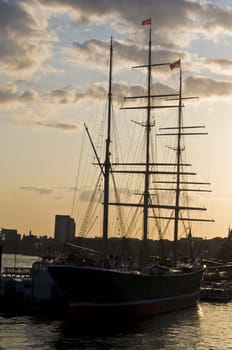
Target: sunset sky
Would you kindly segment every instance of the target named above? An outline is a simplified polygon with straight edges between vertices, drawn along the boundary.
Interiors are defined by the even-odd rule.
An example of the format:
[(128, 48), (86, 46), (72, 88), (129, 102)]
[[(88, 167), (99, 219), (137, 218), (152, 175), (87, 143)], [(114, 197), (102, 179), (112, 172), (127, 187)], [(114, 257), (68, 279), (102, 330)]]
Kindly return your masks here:
[[(204, 225), (196, 232), (203, 237), (226, 236), (229, 227), (232, 223), (232, 50), (232, 0), (116, 0), (0, 0), (0, 161), (1, 165), (0, 198), (0, 228), (17, 228), (20, 234), (31, 232), (37, 235), (53, 235), (55, 214), (63, 214), (74, 215), (78, 223), (78, 217), (72, 211), (74, 194), (84, 122), (88, 125), (90, 132), (94, 131), (94, 119), (97, 112), (99, 96), (106, 93), (108, 75), (107, 60), (109, 56), (109, 42), (111, 35), (115, 42), (115, 69), (118, 84), (125, 88), (136, 83), (131, 76), (131, 66), (144, 64), (146, 56), (147, 26), (141, 26), (141, 22), (147, 18), (152, 17), (152, 38), (154, 53), (152, 57), (154, 62), (172, 62), (181, 57), (185, 94), (198, 97), (198, 101), (191, 102), (191, 112), (195, 122), (205, 124), (208, 134), (206, 143), (198, 142), (198, 157), (205, 153), (201, 171), (206, 171), (204, 179), (210, 180), (212, 192), (207, 200), (208, 218), (213, 218), (216, 222)], [(160, 78), (167, 84), (167, 77), (161, 74)], [(79, 201), (83, 194), (80, 187), (78, 193)]]

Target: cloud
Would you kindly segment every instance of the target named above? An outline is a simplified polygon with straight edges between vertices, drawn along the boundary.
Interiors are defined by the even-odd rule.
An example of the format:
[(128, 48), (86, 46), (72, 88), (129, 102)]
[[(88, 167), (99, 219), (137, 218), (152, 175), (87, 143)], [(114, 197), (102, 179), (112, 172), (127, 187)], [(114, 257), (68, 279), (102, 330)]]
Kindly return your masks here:
[(86, 93), (80, 92), (77, 90), (71, 87), (66, 87), (59, 89), (55, 89), (48, 92), (44, 95), (45, 101), (48, 103), (55, 103), (64, 104), (75, 103), (77, 102), (84, 97), (85, 97)]
[[(36, 70), (46, 70), (45, 66), (41, 66), (51, 55), (51, 43), (55, 41), (57, 37), (52, 33), (47, 31), (47, 21), (45, 20), (46, 16), (41, 12), (39, 18), (37, 12), (23, 0), (17, 1), (12, 0), (6, 1), (0, 0), (0, 71), (2, 74), (21, 77), (31, 74)], [(31, 5), (36, 4), (32, 0)]]
[[(68, 52), (73, 56), (73, 59), (86, 64), (93, 63), (95, 68), (101, 69), (106, 66), (106, 57), (109, 58), (109, 51), (110, 45), (109, 41), (101, 41), (92, 39), (83, 43), (75, 42), (73, 44), (73, 50)], [(144, 55), (146, 51), (135, 45), (129, 45), (119, 41), (114, 40), (113, 44), (114, 48), (114, 56), (118, 57), (114, 62), (114, 68), (122, 67), (128, 66), (128, 62), (139, 63), (144, 63)], [(86, 57), (88, 57), (88, 62), (86, 61)]]
[[(109, 41), (101, 41), (92, 39), (82, 43), (74, 42), (72, 49), (65, 50), (68, 55), (71, 61), (76, 62), (83, 64), (88, 65), (89, 69), (94, 69), (105, 70), (106, 64), (106, 57), (109, 58), (109, 51), (110, 45)], [(114, 70), (121, 70), (129, 67), (135, 65), (142, 65), (146, 63), (147, 57), (147, 48), (143, 48), (130, 42), (126, 43), (118, 40), (113, 40), (114, 59)], [(165, 49), (158, 47), (152, 51), (152, 62), (172, 62), (178, 58), (182, 58), (186, 55), (179, 51), (175, 50)]]
[[(216, 96), (220, 97), (232, 95), (232, 82), (228, 81), (211, 79), (203, 76), (189, 76), (183, 80), (184, 92), (187, 95), (194, 95), (207, 97), (212, 96)], [(90, 84), (88, 88), (84, 93), (69, 87), (58, 90), (52, 91), (46, 95), (47, 102), (52, 103), (69, 104), (78, 103), (86, 99), (101, 99), (107, 97), (108, 87), (103, 84), (98, 83), (94, 84)], [(113, 101), (119, 105), (117, 106), (122, 106), (124, 102), (124, 97), (141, 96), (146, 95), (146, 91), (143, 85), (128, 85), (122, 82), (112, 84), (112, 89)], [(175, 93), (174, 89), (169, 85), (162, 83), (154, 83), (152, 86), (152, 93), (156, 94)], [(38, 122), (38, 125), (50, 127), (56, 127), (55, 125), (48, 123)], [(67, 125), (67, 129), (75, 129), (79, 127), (76, 125)], [(60, 128), (62, 128), (62, 122)], [(59, 122), (57, 126), (59, 127)]]
[[(10, 123), (19, 126), (30, 126), (51, 129), (57, 129), (65, 131), (72, 131), (79, 130), (79, 126), (78, 122), (66, 122), (66, 118), (64, 113), (70, 114), (69, 105), (74, 101), (66, 99), (67, 107), (67, 111), (63, 111), (58, 107), (65, 103), (62, 98), (58, 99), (54, 97), (57, 91), (51, 91), (51, 97), (46, 99), (43, 94), (39, 95), (34, 89), (21, 91), (14, 83), (9, 82), (4, 84), (0, 85), (0, 104), (3, 111), (2, 117)], [(64, 90), (64, 92), (67, 96), (69, 92)]]
[(222, 97), (223, 96), (228, 96), (232, 94), (232, 82), (215, 80), (209, 78), (201, 77), (188, 77), (184, 82), (184, 90), (185, 94), (189, 94), (193, 95), (195, 94), (199, 96), (207, 97), (216, 96)]
[[(144, 54), (146, 49), (139, 47), (138, 36), (142, 36), (147, 33), (141, 25), (143, 19), (151, 16), (153, 20), (153, 42), (155, 47), (153, 61), (169, 59), (184, 58), (185, 54), (178, 49), (190, 46), (191, 41), (197, 39), (198, 35), (211, 35), (213, 29), (215, 30), (214, 37), (226, 30), (230, 36), (232, 24), (231, 19), (232, 10), (205, 2), (181, 0), (176, 1), (170, 0), (144, 0), (143, 4), (140, 0), (133, 0), (133, 11), (128, 11), (129, 4), (123, 0), (113, 1), (100, 0), (96, 1), (88, 0), (34, 0), (30, 2), (24, 0), (16, 1), (12, 0), (6, 1), (0, 0), (0, 72), (5, 75), (9, 75), (20, 78), (36, 72), (42, 72), (51, 69), (56, 70), (47, 65), (48, 60), (53, 56), (54, 43), (58, 41), (58, 32), (55, 33), (51, 24), (51, 19), (56, 18), (55, 23), (60, 24), (58, 15), (68, 15), (70, 19), (70, 25), (86, 24), (86, 26), (110, 24), (113, 29), (127, 36), (127, 44), (119, 41), (115, 42), (115, 48), (120, 58), (116, 64), (122, 69), (129, 62), (138, 64), (144, 61)], [(87, 62), (86, 57), (88, 57), (88, 63), (100, 68), (109, 52), (109, 43), (105, 41), (89, 40), (84, 43), (74, 42), (72, 50), (66, 48), (65, 52), (69, 54), (71, 59), (78, 58), (79, 62)]]
[[(156, 47), (152, 52), (152, 62), (156, 63), (163, 62), (169, 63), (181, 58), (186, 70), (202, 72), (206, 69), (215, 74), (222, 75), (220, 74), (229, 75), (232, 67), (232, 60), (221, 58), (202, 58), (192, 54), (178, 50), (168, 49), (169, 48)], [(83, 43), (74, 42), (73, 48), (66, 51), (70, 54), (70, 58), (79, 63), (88, 65), (89, 69), (100, 69), (105, 71), (106, 63), (104, 58), (109, 56), (109, 49), (110, 45), (109, 41), (89, 40)], [(146, 64), (147, 56), (147, 48), (142, 48), (130, 43), (129, 44), (122, 41), (114, 40), (113, 45), (114, 54), (113, 58), (114, 66), (114, 71), (119, 71), (134, 65), (134, 66)], [(170, 73), (169, 69), (164, 69), (158, 73), (164, 76)], [(91, 68), (89, 66), (91, 62)]]
[[(119, 6), (117, 6), (117, 2), (100, 0), (96, 1), (88, 0), (65, 0), (67, 1), (59, 0), (50, 0), (49, 2), (46, 0), (40, 0), (40, 3), (44, 5), (47, 8), (52, 9), (56, 11), (66, 11), (70, 13), (71, 9), (71, 15), (77, 18), (81, 23), (86, 22), (93, 22), (93, 20), (98, 21), (103, 18), (108, 17), (111, 13), (111, 15), (119, 13), (124, 9), (125, 9), (125, 1), (124, 3), (120, 0), (119, 1)], [(119, 12), (118, 7), (121, 5), (122, 6)], [(116, 7), (115, 5), (116, 2)]]
[(35, 192), (40, 194), (41, 195), (49, 195), (53, 193), (53, 190), (51, 189), (38, 187), (28, 186), (21, 186), (20, 189), (26, 191)]
[(223, 59), (219, 59), (209, 58), (210, 59), (205, 59), (203, 60), (204, 66), (210, 70), (215, 74), (219, 74), (230, 75), (230, 73), (232, 69), (232, 60), (221, 58)]
[(79, 128), (79, 126), (77, 125), (65, 123), (46, 122), (45, 122), (37, 121), (38, 122), (34, 122), (33, 124), (40, 127), (49, 128), (58, 129), (66, 131), (71, 131), (80, 129)]
[[(103, 84), (98, 83), (94, 84), (90, 84), (85, 92), (81, 92), (73, 88), (69, 87), (57, 90), (53, 90), (46, 94), (46, 101), (51, 104), (55, 103), (66, 104), (78, 103), (85, 99), (89, 99), (93, 100), (94, 99), (98, 100), (99, 99), (106, 98), (108, 93), (108, 87)], [(123, 83), (116, 83), (112, 84), (112, 90), (113, 98), (114, 102), (117, 102), (120, 106), (123, 102), (123, 98), (127, 96), (131, 96), (146, 95), (146, 93), (143, 86), (139, 85), (133, 85), (129, 86), (122, 82)], [(159, 83), (153, 84), (153, 88), (160, 93), (164, 93), (171, 90), (172, 93), (174, 91), (166, 85)]]
[(196, 34), (203, 33), (210, 35), (222, 32), (227, 31), (231, 31), (232, 24), (231, 19), (232, 10), (228, 7), (225, 9), (217, 5), (204, 1), (200, 2), (198, 1), (180, 0), (176, 1), (170, 0), (144, 0), (142, 3), (141, 0), (133, 0), (133, 11), (129, 11), (130, 4), (124, 0), (107, 0), (109, 1), (101, 0), (96, 1), (88, 0), (68, 0), (64, 2), (63, 0), (40, 0), (40, 4), (50, 9), (69, 12), (72, 17), (76, 19), (76, 24), (109, 24), (119, 32), (129, 35), (131, 39), (137, 39), (132, 33), (140, 27), (142, 20), (148, 17), (152, 17), (153, 23), (154, 41), (162, 45), (173, 47), (175, 45), (179, 47), (189, 45), (190, 42), (196, 38)]
[(84, 99), (89, 98), (98, 98), (101, 96), (106, 96), (107, 93), (105, 87), (100, 85), (101, 84), (90, 84), (87, 90), (83, 92), (78, 90), (71, 87), (65, 87), (62, 89), (55, 89), (48, 92), (44, 95), (45, 101), (46, 103), (55, 104), (53, 103), (64, 104), (70, 104), (77, 103)]
[(39, 97), (38, 96), (37, 92), (34, 90), (26, 90), (23, 92), (18, 91), (17, 86), (14, 84), (10, 82), (0, 85), (0, 104), (10, 104), (12, 107), (12, 103), (17, 103), (15, 104), (22, 103), (20, 104), (35, 100)]
[[(110, 1), (100, 0), (96, 1), (88, 0), (36, 0), (30, 1), (22, 0), (18, 1), (12, 0), (0, 0), (0, 73), (7, 75), (22, 77), (40, 71), (45, 71), (52, 68), (45, 64), (53, 55), (53, 44), (58, 41), (58, 33), (55, 33), (51, 26), (51, 19), (61, 15), (68, 15), (73, 25), (83, 24), (90, 25), (111, 25), (112, 29), (124, 34), (132, 42), (136, 42), (136, 46), (124, 46), (122, 51), (118, 42), (118, 48), (124, 55), (123, 60), (133, 57), (136, 62), (140, 62), (143, 50), (135, 47), (138, 45), (138, 36), (146, 35), (146, 31), (142, 30), (141, 23), (143, 19), (151, 16), (153, 20), (153, 41), (161, 57), (161, 48), (173, 48), (188, 47), (191, 41), (196, 39), (198, 35), (203, 34), (212, 35), (212, 30), (216, 36), (224, 31), (231, 35), (232, 24), (231, 19), (232, 10), (205, 2), (181, 0), (176, 1), (170, 0), (144, 0), (142, 4), (140, 0), (133, 0), (133, 11), (128, 11), (130, 4), (124, 0)], [(97, 43), (94, 39), (83, 44), (75, 43), (76, 53), (81, 56), (81, 52), (88, 53), (90, 62), (97, 57), (97, 64), (102, 61), (101, 49), (106, 51), (106, 43)]]
[(102, 203), (102, 191), (98, 191), (93, 198), (93, 190), (81, 190), (80, 194), (79, 195), (79, 200), (85, 202), (89, 202), (89, 201), (93, 202)]
[(226, 7), (226, 9), (221, 8), (218, 6), (208, 3), (210, 4), (203, 4), (202, 7), (204, 10), (205, 23), (204, 24), (205, 30), (206, 28), (208, 32), (214, 33), (223, 29), (224, 35), (226, 31), (231, 32), (232, 28), (232, 23), (231, 19), (232, 13), (232, 8), (228, 7)]
[(42, 195), (53, 195), (53, 198), (57, 199), (66, 198), (64, 197), (68, 195), (66, 194), (72, 194), (75, 190), (75, 188), (73, 187), (62, 187), (46, 188), (34, 186), (21, 186), (20, 189), (24, 191), (34, 192), (34, 193)]

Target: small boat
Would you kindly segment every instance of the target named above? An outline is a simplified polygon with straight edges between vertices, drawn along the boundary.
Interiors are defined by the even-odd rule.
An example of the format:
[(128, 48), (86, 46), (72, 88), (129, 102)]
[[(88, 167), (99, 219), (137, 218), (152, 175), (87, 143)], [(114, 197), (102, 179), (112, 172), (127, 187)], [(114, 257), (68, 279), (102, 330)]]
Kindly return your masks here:
[(39, 259), (34, 262), (31, 267), (3, 267), (0, 277), (0, 312), (3, 312), (7, 314), (21, 315), (26, 314), (42, 314), (50, 317), (57, 316), (61, 316), (66, 306), (61, 292), (51, 277), (47, 267), (51, 262), (45, 259)]
[(219, 302), (217, 301), (225, 302), (230, 301), (232, 298), (232, 286), (220, 283), (214, 283), (210, 284), (202, 286), (201, 290), (200, 297), (201, 300), (212, 301)]
[[(188, 186), (201, 183), (184, 181), (183, 176), (187, 177), (192, 174), (182, 170), (186, 165), (182, 159), (182, 139), (184, 135), (195, 135), (206, 134), (199, 132), (193, 132), (198, 126), (192, 126), (184, 127), (183, 122), (182, 107), (182, 76), (181, 61), (153, 64), (151, 60), (152, 45), (151, 40), (151, 26), (149, 32), (148, 61), (146, 65), (135, 67), (147, 70), (147, 90), (145, 95), (128, 97), (128, 101), (141, 100), (142, 105), (134, 107), (123, 107), (123, 109), (140, 109), (146, 111), (146, 119), (138, 125), (145, 130), (146, 141), (144, 161), (137, 164), (133, 163), (120, 163), (119, 166), (133, 166), (133, 170), (116, 170), (117, 164), (111, 162), (111, 142), (112, 67), (113, 43), (112, 37), (110, 44), (110, 66), (108, 100), (108, 127), (106, 139), (105, 160), (101, 163), (98, 156), (98, 164), (104, 180), (103, 244), (101, 261), (92, 264), (69, 262), (50, 264), (48, 268), (53, 278), (62, 291), (69, 305), (68, 319), (79, 321), (103, 320), (134, 319), (194, 306), (199, 300), (203, 269), (200, 264), (179, 265), (177, 246), (179, 221), (184, 219), (182, 212), (206, 209), (181, 205), (180, 198), (180, 192), (195, 191)], [(141, 248), (141, 252), (136, 266), (124, 263), (110, 264), (114, 257), (108, 250), (109, 225), (108, 221), (109, 215), (109, 207), (114, 205), (135, 207), (141, 210), (141, 220), (143, 228)], [(167, 108), (176, 108), (178, 117), (176, 125), (163, 129), (171, 135), (177, 137), (174, 149), (176, 156), (176, 162), (165, 164), (152, 161), (151, 154), (152, 145), (151, 141), (152, 135), (151, 131), (154, 124), (151, 117), (152, 109), (160, 107), (153, 104), (154, 99), (163, 100), (170, 99)], [(149, 264), (148, 247), (149, 220), (153, 219), (168, 220), (173, 222), (174, 236), (172, 266), (161, 266), (157, 264)], [(143, 179), (143, 189), (140, 200), (136, 203), (112, 203), (109, 199), (109, 187), (110, 176), (117, 173), (126, 174), (130, 172), (140, 174)], [(155, 95), (152, 91), (151, 71), (158, 66), (170, 69), (178, 68), (180, 73), (178, 91), (174, 93)], [(174, 204), (162, 204), (153, 197), (151, 183), (162, 183), (170, 186), (170, 188), (160, 188), (164, 191), (175, 193), (175, 199)], [(174, 176), (176, 180), (162, 181), (156, 180), (162, 174)], [(160, 208), (169, 211), (170, 215), (154, 215), (155, 209), (159, 213)], [(172, 167), (172, 171), (160, 170), (166, 166)], [(178, 101), (174, 105), (170, 105), (170, 100)], [(189, 217), (185, 219), (190, 221)], [(163, 104), (160, 108), (164, 108)]]

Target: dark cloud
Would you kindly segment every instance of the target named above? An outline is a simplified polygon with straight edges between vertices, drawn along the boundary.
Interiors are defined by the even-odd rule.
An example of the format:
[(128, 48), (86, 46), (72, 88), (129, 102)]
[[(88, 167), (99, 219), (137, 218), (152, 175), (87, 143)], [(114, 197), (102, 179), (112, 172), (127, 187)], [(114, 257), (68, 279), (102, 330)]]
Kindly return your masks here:
[[(74, 42), (73, 46), (73, 54), (78, 62), (89, 64), (92, 63), (95, 69), (97, 68), (100, 69), (105, 68), (105, 57), (109, 57), (109, 48), (110, 46), (109, 41), (89, 40), (83, 43)], [(126, 43), (115, 40), (113, 41), (114, 55), (114, 69), (122, 69), (126, 67), (141, 64), (145, 64), (147, 57), (147, 48), (142, 48), (137, 45)], [(152, 53), (152, 61), (157, 63), (158, 62), (171, 62), (179, 58), (183, 58), (184, 54), (180, 52), (161, 48), (157, 47)], [(88, 62), (86, 59), (88, 56)]]
[(83, 98), (86, 94), (78, 91), (71, 87), (67, 87), (69, 88), (57, 89), (55, 89), (51, 91), (44, 95), (45, 101), (51, 103), (56, 103), (63, 104), (74, 103)]
[[(52, 35), (46, 32), (46, 21), (38, 19), (38, 13), (33, 12), (27, 1), (21, 0), (18, 1), (14, 0), (5, 1), (1, 0), (0, 3), (0, 69), (3, 74), (16, 75), (28, 74), (39, 68), (42, 62), (50, 56), (50, 50), (49, 41), (52, 41)], [(31, 1), (31, 6), (35, 5), (37, 2)]]
[(209, 2), (204, 2), (184, 0), (142, 0), (133, 0), (133, 4), (124, 0), (111, 1), (101, 0), (96, 1), (90, 0), (57, 0), (39, 0), (44, 6), (55, 9), (72, 10), (72, 15), (77, 17), (77, 23), (90, 23), (105, 22), (110, 23), (120, 31), (126, 33), (130, 33), (132, 29), (138, 28), (144, 18), (152, 17), (155, 43), (172, 46), (179, 45), (181, 42), (187, 44), (186, 40), (191, 30), (193, 30), (189, 40), (194, 39), (194, 32), (206, 32), (211, 33), (212, 29), (231, 30), (232, 26), (231, 16), (232, 14), (232, 9), (227, 7), (226, 9), (220, 7)]
[[(204, 77), (196, 77), (190, 76), (183, 80), (184, 90), (184, 94), (189, 95), (195, 95), (204, 97), (215, 96), (221, 97), (228, 96), (232, 94), (232, 82), (220, 80), (216, 80)], [(66, 99), (66, 103), (77, 103), (84, 99), (95, 99), (106, 98), (108, 90), (105, 86), (97, 84), (91, 84), (89, 89), (84, 92), (80, 93), (73, 89), (71, 94), (67, 88), (67, 90), (63, 89), (62, 91)], [(146, 91), (143, 86), (139, 85), (132, 85), (130, 86), (123, 83), (112, 84), (112, 93), (114, 102), (118, 104), (119, 107), (123, 105), (124, 101), (124, 97), (141, 96), (146, 95)], [(152, 86), (152, 94), (164, 94), (177, 92), (174, 89), (166, 84), (157, 83), (153, 83)], [(49, 103), (59, 102), (55, 93), (55, 99), (53, 100), (54, 95), (52, 91), (49, 95)], [(64, 100), (61, 93), (60, 98), (60, 103), (64, 103)], [(46, 126), (46, 123), (39, 123), (37, 125)], [(48, 124), (47, 127), (56, 127), (52, 125)], [(73, 129), (77, 128), (77, 126), (74, 126)], [(70, 99), (66, 98), (70, 95)], [(67, 130), (69, 127), (67, 125)], [(70, 129), (72, 129), (71, 125)]]
[[(133, 11), (128, 11), (130, 3), (124, 0), (100, 0), (96, 1), (92, 0), (17, 0), (0, 1), (0, 71), (5, 74), (16, 75), (22, 73), (32, 73), (37, 71), (51, 54), (51, 44), (57, 39), (49, 26), (49, 20), (59, 14), (68, 13), (71, 18), (76, 20), (76, 24), (84, 22), (90, 25), (100, 23), (114, 26), (117, 30), (128, 34), (127, 43), (118, 40), (114, 40), (114, 69), (121, 69), (146, 62), (147, 56), (147, 48), (139, 46), (139, 40), (135, 43), (136, 38), (132, 33), (148, 33), (141, 28), (141, 20), (151, 16), (153, 20), (153, 42), (154, 50), (152, 61), (156, 63), (162, 61), (171, 62), (180, 57), (184, 62), (193, 63), (192, 71), (197, 63), (192, 60), (191, 55), (180, 49), (189, 44), (191, 40), (196, 39), (198, 34), (206, 33), (210, 34), (212, 30), (216, 28), (218, 32), (223, 29), (230, 31), (232, 26), (232, 10), (228, 8), (223, 8), (209, 2), (205, 2), (181, 0), (143, 0), (133, 0)], [(71, 49), (77, 63), (88, 63), (89, 70), (92, 69), (105, 67), (105, 58), (109, 56), (109, 41), (92, 40), (84, 42), (75, 42)], [(53, 89), (44, 96), (44, 102), (63, 104), (76, 103), (87, 97), (96, 98), (107, 93), (105, 86), (97, 85), (92, 85), (83, 92), (70, 88)], [(0, 104), (20, 103), (34, 101), (41, 98), (32, 88), (26, 86), (26, 81), (21, 79), (21, 91), (12, 84), (7, 84), (0, 86)], [(223, 74), (228, 75), (232, 66), (232, 60), (200, 58), (198, 64), (198, 71), (199, 75), (206, 68), (215, 74)], [(202, 79), (202, 84), (198, 87), (204, 91), (204, 96), (212, 94), (205, 89), (213, 87), (212, 93), (221, 96), (231, 93), (229, 82), (217, 81), (197, 78), (194, 83)], [(74, 130), (77, 126), (64, 123), (51, 123), (38, 123), (38, 126)], [(116, 100), (120, 101), (128, 91), (128, 87), (119, 84), (114, 90)], [(186, 82), (187, 88), (190, 78)]]
[(204, 10), (204, 14), (205, 20), (204, 26), (209, 32), (216, 29), (220, 28), (224, 28), (224, 30), (228, 31), (228, 32), (232, 30), (232, 8), (227, 7), (226, 9), (221, 8), (213, 4), (203, 4), (202, 6)]
[[(40, 96), (33, 90), (27, 90), (20, 93), (14, 84), (7, 84), (0, 86), (0, 104), (9, 106), (26, 103), (27, 102), (39, 101), (44, 103), (48, 103), (52, 105), (63, 104), (77, 104), (86, 99), (97, 100), (107, 97), (108, 87), (103, 84), (98, 83), (96, 84), (91, 84), (86, 91), (80, 91), (71, 87), (66, 87), (62, 89), (56, 89), (52, 90), (45, 95)], [(185, 94), (194, 94), (204, 96), (228, 96), (232, 94), (232, 82), (228, 81), (211, 79), (201, 76), (194, 77), (190, 76), (182, 81), (184, 81), (184, 86)], [(133, 85), (129, 86), (124, 83), (115, 83), (112, 85), (113, 101), (120, 106), (122, 105), (125, 97), (146, 95), (146, 91), (144, 90), (144, 86), (138, 85)], [(35, 121), (30, 120), (28, 123), (40, 127), (57, 129), (69, 131), (74, 131), (79, 129), (79, 125), (62, 122), (41, 120)], [(154, 94), (170, 93), (174, 92), (172, 88), (166, 84), (156, 83), (151, 87)], [(206, 66), (212, 66), (217, 65), (222, 68), (226, 69), (227, 66), (228, 70), (232, 62), (225, 60), (211, 60), (207, 62)]]
[[(124, 1), (120, 0), (116, 1), (97, 0), (99, 1), (89, 0), (65, 0), (67, 1), (59, 0), (40, 0), (40, 3), (49, 8), (66, 10), (69, 9), (73, 10), (75, 15), (79, 18), (80, 21), (84, 22), (88, 22), (93, 20), (93, 18), (97, 19), (98, 18), (104, 18), (105, 16), (109, 16), (109, 14), (117, 13), (117, 14), (124, 10), (128, 10), (128, 4)], [(120, 4), (121, 5), (120, 12), (119, 9)]]
[(66, 131), (70, 131), (77, 130), (80, 128), (76, 125), (72, 124), (61, 123), (49, 122), (48, 122), (39, 121), (32, 123), (37, 126), (47, 128), (58, 129)]
[[(109, 57), (109, 48), (110, 46), (109, 41), (101, 41), (92, 39), (83, 43), (75, 42), (73, 43), (73, 47), (75, 50), (77, 57), (81, 59), (82, 58), (86, 59), (88, 56), (88, 62), (97, 62), (98, 65), (100, 61), (105, 63), (105, 57)], [(142, 62), (142, 57), (145, 51), (138, 46), (134, 45), (128, 45), (115, 39), (113, 43), (115, 55), (123, 60), (127, 61), (132, 59), (133, 56), (133, 62)]]
[[(152, 62), (155, 63), (165, 62), (170, 63), (180, 58), (185, 65), (186, 70), (192, 70), (196, 67), (201, 70), (208, 69), (213, 73), (218, 75), (222, 74), (229, 75), (232, 67), (232, 60), (216, 58), (198, 58), (196, 56), (190, 66), (189, 61), (191, 61), (191, 56), (183, 52), (176, 50), (158, 48), (153, 49), (152, 56)], [(90, 61), (97, 69), (105, 69), (105, 57), (108, 57), (109, 51), (109, 41), (104, 42), (96, 40), (89, 40), (81, 44), (76, 42), (73, 46), (74, 50), (74, 54), (79, 62), (85, 63), (88, 56), (88, 65)], [(134, 45), (130, 45), (116, 40), (113, 42), (114, 50), (114, 70), (124, 69), (134, 65), (141, 65), (146, 63), (147, 57), (147, 49)], [(169, 69), (162, 69), (162, 74), (165, 75), (169, 74)]]
[[(96, 0), (33, 0), (29, 1), (25, 0), (0, 0), (0, 70), (5, 74), (16, 75), (33, 73), (41, 69), (46, 60), (52, 56), (52, 45), (57, 38), (49, 26), (49, 19), (60, 13), (68, 13), (77, 24), (84, 22), (91, 25), (101, 23), (108, 24), (127, 35), (129, 40), (136, 40), (136, 46), (121, 47), (118, 42), (118, 49), (123, 55), (122, 59), (131, 60), (132, 55), (134, 61), (140, 62), (143, 52), (137, 46), (139, 41), (137, 35), (144, 35), (146, 31), (141, 31), (141, 21), (149, 16), (153, 18), (153, 42), (158, 45), (156, 51), (160, 58), (171, 57), (170, 52), (162, 51), (164, 47), (173, 49), (188, 46), (191, 40), (195, 40), (197, 34), (207, 33), (211, 35), (212, 30), (216, 29), (219, 33), (225, 30), (230, 34), (232, 27), (232, 11), (229, 7), (225, 8), (206, 2), (179, 0), (133, 0), (132, 8), (130, 2), (123, 0)], [(73, 44), (79, 52), (88, 53), (90, 62), (94, 59), (102, 60), (100, 48), (105, 51), (105, 43), (100, 44), (92, 40), (83, 44), (77, 43)], [(97, 47), (99, 50), (97, 56)]]
[[(59, 104), (67, 103), (67, 104), (80, 102), (84, 99), (94, 99), (98, 100), (99, 99), (106, 98), (108, 93), (108, 89), (106, 86), (98, 84), (91, 84), (88, 89), (84, 92), (80, 92), (72, 88), (66, 88), (52, 91), (46, 95), (46, 101), (50, 103), (61, 103)], [(130, 86), (123, 83), (116, 83), (112, 85), (112, 92), (114, 101), (121, 105), (125, 96), (131, 96), (146, 95), (146, 93), (143, 86), (139, 85), (132, 85)], [(173, 92), (171, 88), (164, 84), (156, 83), (158, 84), (153, 84), (152, 89), (158, 93), (164, 93), (169, 91)]]
[(166, 24), (168, 21), (171, 28), (180, 21), (180, 17), (184, 24), (194, 21), (194, 18), (198, 12), (202, 10), (202, 6), (197, 2), (193, 2), (185, 0), (164, 0), (144, 0), (141, 4), (141, 0), (133, 0), (133, 4), (124, 0), (111, 1), (101, 0), (96, 1), (90, 0), (66, 0), (65, 2), (62, 0), (40, 0), (41, 3), (45, 6), (53, 8), (68, 8), (72, 9), (80, 21), (91, 21), (95, 18), (104, 18), (108, 16), (118, 15), (123, 18), (128, 22), (132, 23), (135, 25), (141, 24), (142, 20), (148, 17), (152, 17), (158, 29)]

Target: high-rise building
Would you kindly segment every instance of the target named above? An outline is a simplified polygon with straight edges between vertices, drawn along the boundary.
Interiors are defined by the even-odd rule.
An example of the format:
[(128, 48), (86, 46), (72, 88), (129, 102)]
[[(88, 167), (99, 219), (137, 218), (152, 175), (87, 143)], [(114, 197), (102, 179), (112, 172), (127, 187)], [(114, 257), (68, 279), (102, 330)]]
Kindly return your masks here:
[(54, 236), (55, 240), (59, 243), (63, 243), (67, 241), (71, 241), (75, 236), (75, 226), (76, 228), (75, 220), (68, 215), (56, 215), (55, 218), (55, 229)]

